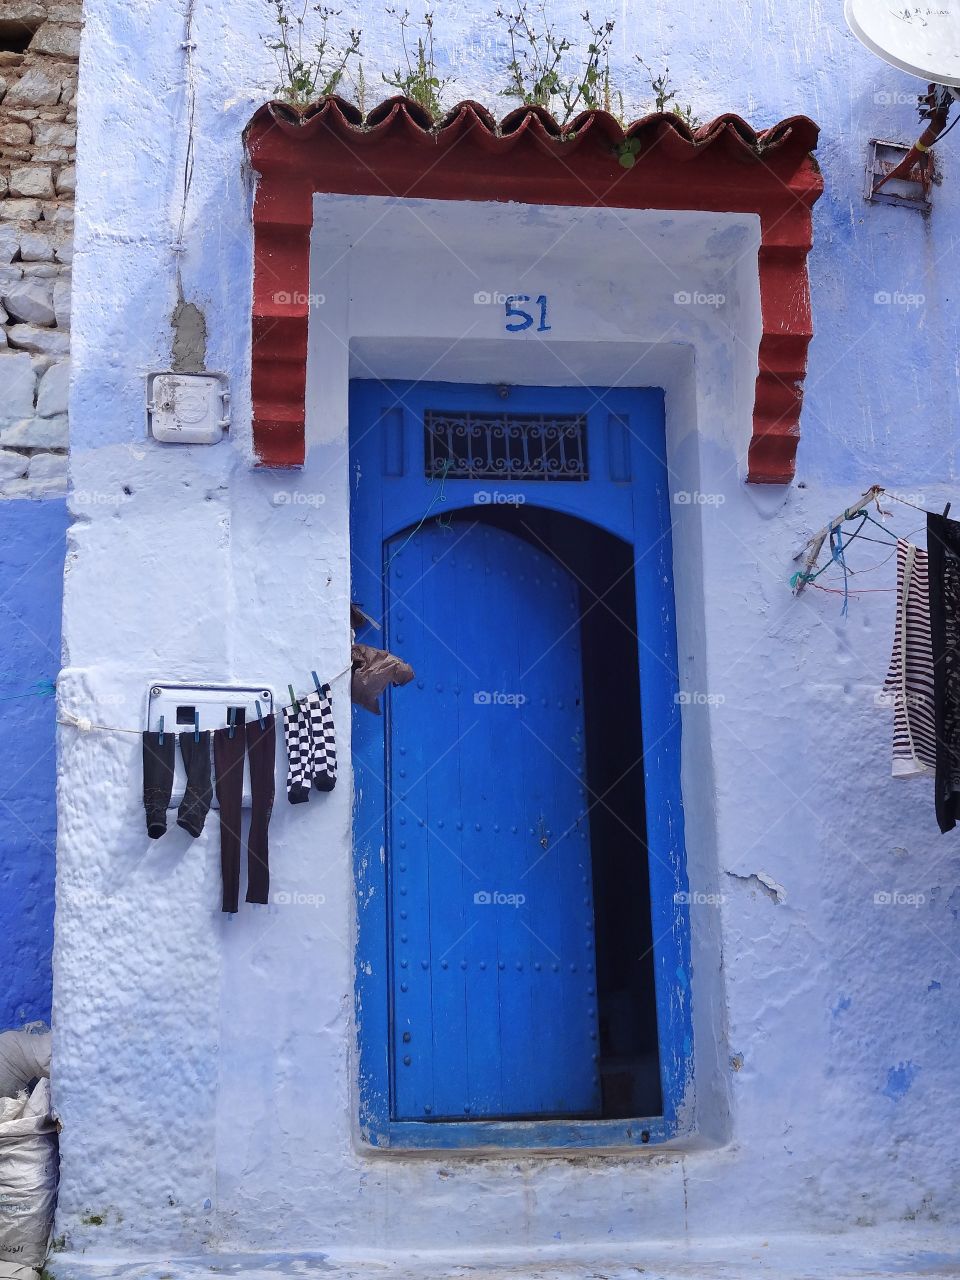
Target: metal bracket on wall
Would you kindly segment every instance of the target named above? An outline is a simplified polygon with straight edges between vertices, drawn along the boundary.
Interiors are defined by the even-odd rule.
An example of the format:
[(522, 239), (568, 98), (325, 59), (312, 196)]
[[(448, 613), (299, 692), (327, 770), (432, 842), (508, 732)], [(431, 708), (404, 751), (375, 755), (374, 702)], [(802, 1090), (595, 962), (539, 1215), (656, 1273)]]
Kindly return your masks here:
[(929, 169), (924, 173), (915, 168), (911, 172), (912, 176), (907, 179), (894, 179), (878, 191), (875, 190), (876, 184), (888, 175), (905, 157), (911, 150), (912, 145), (873, 138), (868, 145), (864, 198), (871, 203), (892, 205), (914, 209), (926, 213), (932, 209), (931, 193), (933, 184), (940, 181), (935, 159), (931, 153)]
[[(266, 685), (228, 685), (176, 684), (159, 681), (151, 684), (148, 691), (146, 711), (146, 730), (153, 732), (159, 731), (161, 715), (164, 720), (164, 731), (176, 735), (182, 732), (194, 731), (199, 719), (200, 732), (227, 727), (231, 708), (243, 709), (247, 721), (257, 718), (257, 700), (264, 717), (274, 713), (274, 694)], [(171, 807), (176, 808), (182, 798), (186, 782), (182, 758), (177, 750)], [(250, 808), (251, 800), (248, 774), (245, 767), (242, 806)], [(218, 807), (214, 796), (213, 807)]]

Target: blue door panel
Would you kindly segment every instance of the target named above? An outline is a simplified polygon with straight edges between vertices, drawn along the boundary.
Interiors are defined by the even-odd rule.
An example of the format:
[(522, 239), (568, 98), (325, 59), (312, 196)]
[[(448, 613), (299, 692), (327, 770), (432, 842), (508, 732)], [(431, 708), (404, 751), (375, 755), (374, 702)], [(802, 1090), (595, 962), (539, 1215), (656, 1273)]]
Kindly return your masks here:
[[(573, 676), (579, 669), (578, 634), (561, 625), (563, 613), (576, 614), (575, 584), (565, 580), (541, 620), (526, 591), (555, 563), (528, 543), (479, 523), (485, 542), (470, 532), (482, 483), (464, 479), (430, 480), (424, 469), (424, 411), (496, 411), (503, 403), (493, 385), (358, 381), (351, 385), (351, 526), (353, 595), (384, 627), (357, 637), (402, 652), (418, 672), (415, 684), (388, 694), (382, 720), (360, 710), (354, 715), (355, 863), (358, 908), (357, 1007), (361, 1135), (374, 1145), (403, 1147), (590, 1146), (664, 1141), (687, 1127), (692, 1095), (689, 934), (679, 772), (679, 735), (669, 489), (662, 392), (657, 388), (511, 387), (508, 402), (516, 413), (581, 413), (587, 418), (587, 482), (513, 482), (528, 503), (582, 519), (633, 544), (646, 808), (663, 1114), (634, 1121), (601, 1120), (595, 1076), (596, 1029), (589, 832), (584, 794), (582, 712)], [(475, 705), (473, 691), (523, 693), (540, 703)], [(520, 907), (473, 904), (474, 893), (495, 891), (525, 895)], [(545, 838), (551, 857), (525, 860), (517, 851)], [(480, 570), (505, 584), (477, 590)], [(437, 549), (452, 547), (449, 566)]]
[(387, 856), (393, 918), (394, 1110), (397, 1120), (596, 1114), (601, 1101), (595, 1060), (597, 1032), (588, 823), (582, 782), (583, 722), (577, 586), (553, 558), (513, 535), (475, 522), (457, 522), (447, 529), (433, 522), (387, 546), (387, 613), (390, 642), (417, 670), (416, 694), (404, 689), (390, 699), (391, 835)]

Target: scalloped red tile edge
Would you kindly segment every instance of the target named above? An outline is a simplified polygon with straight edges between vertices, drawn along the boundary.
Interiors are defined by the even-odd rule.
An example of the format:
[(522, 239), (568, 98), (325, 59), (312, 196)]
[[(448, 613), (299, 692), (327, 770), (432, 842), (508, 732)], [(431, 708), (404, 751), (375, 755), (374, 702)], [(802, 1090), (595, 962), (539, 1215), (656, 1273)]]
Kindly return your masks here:
[[(540, 108), (519, 108), (496, 127), (488, 110), (467, 100), (449, 111), (435, 130), (426, 128), (424, 110), (400, 97), (379, 104), (363, 128), (356, 107), (332, 96), (301, 112), (282, 103), (267, 103), (254, 114), (245, 131), (247, 155), (259, 177), (254, 204), (254, 269), (252, 347), (253, 440), (259, 465), (290, 468), (303, 464), (310, 241), (313, 193), (363, 194), (458, 200), (505, 200), (532, 203), (756, 213), (762, 226), (759, 259), (762, 327), (747, 480), (754, 483), (785, 484), (793, 480), (812, 316), (806, 260), (812, 241), (812, 208), (824, 186), (813, 155), (820, 129), (809, 117), (794, 116), (758, 133), (736, 115), (723, 115), (693, 131), (673, 114), (649, 115), (624, 128), (606, 112), (584, 113), (564, 129)], [(640, 143), (635, 164), (629, 171), (620, 166), (615, 149), (626, 137)]]

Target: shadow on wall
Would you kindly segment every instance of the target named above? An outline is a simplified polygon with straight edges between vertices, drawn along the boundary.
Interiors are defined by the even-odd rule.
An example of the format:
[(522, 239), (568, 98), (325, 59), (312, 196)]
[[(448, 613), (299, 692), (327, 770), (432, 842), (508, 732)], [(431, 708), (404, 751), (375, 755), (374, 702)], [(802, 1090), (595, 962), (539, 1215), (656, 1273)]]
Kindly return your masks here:
[(0, 500), (0, 738), (4, 745), (0, 792), (0, 1029), (50, 1017), (56, 838), (56, 715), (53, 685), (60, 668), (62, 588), (68, 515), (65, 500)]

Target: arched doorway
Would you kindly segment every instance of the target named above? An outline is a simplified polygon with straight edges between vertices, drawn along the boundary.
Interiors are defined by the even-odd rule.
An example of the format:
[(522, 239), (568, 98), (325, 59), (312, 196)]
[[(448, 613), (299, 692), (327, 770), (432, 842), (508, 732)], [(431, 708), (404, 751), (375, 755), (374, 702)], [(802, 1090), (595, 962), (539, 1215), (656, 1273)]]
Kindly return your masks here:
[(359, 800), (355, 838), (358, 891), (358, 1015), (361, 1051), (361, 1112), (367, 1138), (384, 1145), (564, 1144), (560, 1122), (572, 1123), (580, 1143), (671, 1137), (690, 1063), (683, 858), (676, 734), (676, 662), (662, 455), (662, 398), (655, 391), (571, 393), (569, 389), (512, 388), (510, 409), (491, 407), (501, 390), (435, 384), (357, 383), (354, 388), (352, 436), (354, 597), (383, 627), (359, 638), (390, 648), (414, 665), (416, 682), (389, 695), (384, 722), (356, 713), (354, 750)]

